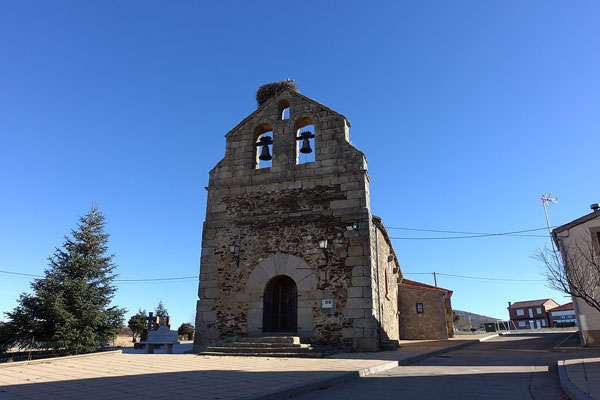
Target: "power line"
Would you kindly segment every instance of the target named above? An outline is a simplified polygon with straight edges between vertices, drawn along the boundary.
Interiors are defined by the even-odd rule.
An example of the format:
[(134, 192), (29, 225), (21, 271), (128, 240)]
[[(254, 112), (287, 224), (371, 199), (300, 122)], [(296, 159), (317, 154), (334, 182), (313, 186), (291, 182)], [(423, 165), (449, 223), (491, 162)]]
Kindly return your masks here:
[[(197, 275), (193, 276), (176, 277), (156, 278), (132, 279), (114, 279), (113, 282), (125, 282), (123, 283), (132, 282), (145, 282), (168, 281), (186, 280), (193, 279), (197, 279), (200, 277)], [(18, 276), (30, 277), (39, 278), (45, 277), (41, 275), (22, 273), (12, 271), (0, 270), (0, 274), (1, 273)]]
[(458, 239), (463, 239), (480, 238), (497, 236), (518, 237), (532, 237), (543, 238), (547, 238), (550, 236), (542, 235), (511, 235), (491, 234), (486, 235), (473, 235), (469, 236), (439, 237), (390, 237), (390, 239), (397, 240), (435, 240)]
[(465, 236), (454, 236), (432, 237), (390, 237), (390, 239), (407, 240), (433, 240), (456, 239), (468, 239), (473, 238), (496, 237), (504, 236), (511, 237), (529, 237), (544, 238), (548, 238), (551, 236), (545, 235), (519, 234), (504, 233), (492, 233), (488, 234), (477, 234)]
[[(462, 275), (442, 273), (436, 272), (437, 275), (457, 278), (481, 280), (505, 282), (543, 282), (546, 280), (540, 279), (536, 280), (530, 279), (512, 279), (502, 278), (482, 277)], [(195, 280), (199, 278), (199, 276), (184, 276), (182, 277), (149, 278), (137, 279), (115, 279), (114, 282), (131, 283), (157, 282), (164, 281), (180, 281), (193, 279)], [(18, 276), (28, 277), (43, 278), (44, 276), (32, 274), (22, 273), (12, 271), (0, 270), (1, 273)], [(403, 272), (403, 275), (433, 275), (433, 272)]]
[[(501, 278), (481, 277), (461, 275), (442, 273), (436, 272), (437, 275), (452, 277), (469, 279), (484, 280), (494, 281), (509, 282), (546, 282), (542, 279), (535, 280), (531, 279), (513, 279)], [(404, 275), (413, 275), (417, 274), (421, 275), (425, 274), (429, 275), (434, 273), (432, 272), (403, 272)]]
[(439, 275), (462, 278), (472, 279), (487, 280), (497, 281), (516, 282), (545, 282), (545, 280), (541, 279), (531, 280), (533, 279), (511, 279), (501, 278), (479, 277), (469, 276), (450, 274), (440, 273), (436, 273)]
[(391, 239), (402, 240), (436, 240), (459, 239), (464, 239), (488, 237), (501, 236), (528, 237), (536, 237), (547, 238), (550, 236), (542, 235), (526, 234), (529, 232), (533, 232), (548, 229), (546, 228), (538, 228), (514, 231), (493, 233), (485, 232), (472, 232), (458, 231), (440, 230), (399, 227), (386, 227), (388, 229), (422, 232), (431, 232), (468, 235), (466, 236), (454, 236), (432, 237), (390, 237)]
[(199, 279), (199, 276), (188, 276), (184, 277), (180, 277), (162, 278), (137, 279), (116, 279), (113, 281), (118, 282), (142, 282), (161, 281), (165, 281), (182, 280), (195, 279)]
[[(471, 235), (486, 234), (492, 234), (487, 232), (478, 232), (456, 231), (444, 230), (422, 229), (418, 228), (396, 227), (386, 227), (386, 229), (401, 230), (413, 231), (430, 232), (442, 233), (465, 234)], [(501, 232), (501, 234), (512, 233), (522, 233), (538, 231), (547, 229), (547, 227), (540, 228), (536, 228), (532, 229), (522, 230), (511, 232)], [(554, 226), (550, 228), (556, 228)]]
[(13, 275), (31, 277), (42, 277), (44, 276), (31, 274), (21, 273), (9, 271), (0, 270), (0, 273), (10, 274)]

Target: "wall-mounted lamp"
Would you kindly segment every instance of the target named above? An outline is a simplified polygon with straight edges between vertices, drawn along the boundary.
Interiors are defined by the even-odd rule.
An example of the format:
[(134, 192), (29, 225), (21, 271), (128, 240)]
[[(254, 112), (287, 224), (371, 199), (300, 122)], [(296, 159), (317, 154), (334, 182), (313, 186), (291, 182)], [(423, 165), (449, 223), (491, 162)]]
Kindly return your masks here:
[(358, 230), (358, 226), (357, 222), (349, 222), (346, 227), (346, 230), (351, 231), (355, 230), (354, 231)]
[(236, 260), (237, 266), (239, 269), (240, 257), (240, 248), (236, 243), (235, 241), (232, 241), (230, 245), (227, 247), (229, 247), (229, 251), (235, 260)]

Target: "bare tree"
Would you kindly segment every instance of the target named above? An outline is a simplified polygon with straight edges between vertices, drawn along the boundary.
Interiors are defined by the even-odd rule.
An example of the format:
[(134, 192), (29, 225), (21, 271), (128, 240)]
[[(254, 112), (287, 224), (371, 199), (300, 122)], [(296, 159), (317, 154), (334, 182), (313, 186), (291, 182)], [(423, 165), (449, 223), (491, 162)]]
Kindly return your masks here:
[(546, 269), (545, 273), (549, 287), (582, 299), (590, 306), (599, 311), (600, 311), (600, 257), (591, 240), (579, 240), (573, 245), (565, 246), (561, 246), (560, 253), (547, 248), (541, 249), (534, 256), (545, 265)]

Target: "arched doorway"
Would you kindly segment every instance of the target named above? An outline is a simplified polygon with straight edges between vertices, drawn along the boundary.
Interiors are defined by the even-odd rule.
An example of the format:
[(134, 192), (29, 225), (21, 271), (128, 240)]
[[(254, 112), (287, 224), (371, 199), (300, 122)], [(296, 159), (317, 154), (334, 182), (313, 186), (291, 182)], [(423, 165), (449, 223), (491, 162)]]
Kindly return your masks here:
[(263, 332), (297, 332), (297, 286), (293, 279), (284, 275), (280, 275), (273, 278), (266, 284), (263, 296)]

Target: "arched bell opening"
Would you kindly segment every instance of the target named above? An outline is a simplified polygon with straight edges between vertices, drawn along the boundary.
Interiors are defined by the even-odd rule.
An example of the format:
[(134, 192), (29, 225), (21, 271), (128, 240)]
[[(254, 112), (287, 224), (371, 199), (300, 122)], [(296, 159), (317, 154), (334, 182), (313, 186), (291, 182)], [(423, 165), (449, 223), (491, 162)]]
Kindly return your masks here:
[(263, 333), (268, 332), (297, 332), (297, 316), (298, 312), (297, 293), (297, 286), (293, 279), (285, 275), (279, 275), (268, 281), (265, 287), (263, 297)]
[(285, 99), (281, 99), (278, 104), (278, 113), (281, 120), (286, 120), (290, 118), (290, 104), (289, 100)]
[(309, 117), (306, 116), (299, 119), (296, 123), (296, 164), (302, 164), (315, 161), (315, 132), (314, 121)]
[(255, 133), (256, 141), (255, 164), (255, 169), (268, 168), (272, 166), (273, 142), (274, 139), (273, 134), (273, 129), (270, 124), (265, 123), (257, 126)]

